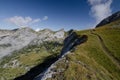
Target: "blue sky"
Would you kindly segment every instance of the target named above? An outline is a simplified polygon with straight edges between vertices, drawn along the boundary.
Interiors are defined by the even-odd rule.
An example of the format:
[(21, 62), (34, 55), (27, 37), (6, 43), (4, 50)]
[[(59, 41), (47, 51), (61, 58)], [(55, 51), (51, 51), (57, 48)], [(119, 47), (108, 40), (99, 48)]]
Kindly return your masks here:
[[(78, 29), (80, 30), (87, 29), (92, 27), (102, 19), (115, 12), (120, 10), (120, 0), (82, 0), (0, 0), (0, 28), (3, 29), (12, 29), (25, 26), (28, 26), (34, 29), (40, 29), (49, 28), (53, 30), (58, 30), (62, 28), (66, 29), (64, 30), (74, 29)], [(101, 6), (96, 7), (96, 4)], [(106, 2), (108, 1), (109, 3)], [(105, 14), (107, 13), (108, 15)], [(102, 7), (104, 8), (101, 8)], [(109, 10), (106, 10), (107, 9)], [(99, 14), (100, 13), (102, 14)]]

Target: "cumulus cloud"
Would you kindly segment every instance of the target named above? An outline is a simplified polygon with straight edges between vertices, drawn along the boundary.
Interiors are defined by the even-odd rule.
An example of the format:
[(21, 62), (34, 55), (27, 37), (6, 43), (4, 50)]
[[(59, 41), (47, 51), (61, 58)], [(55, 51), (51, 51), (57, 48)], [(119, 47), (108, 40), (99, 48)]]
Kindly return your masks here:
[(20, 27), (24, 27), (29, 26), (35, 23), (40, 22), (44, 20), (47, 20), (48, 18), (48, 16), (44, 16), (43, 20), (39, 19), (41, 18), (33, 19), (30, 17), (25, 17), (19, 16), (15, 16), (10, 18), (4, 19), (7, 21), (16, 25)]
[(40, 19), (36, 19), (32, 21), (32, 23), (36, 23), (42, 21)]
[(28, 26), (34, 23), (42, 21), (38, 18), (39, 19), (33, 19), (30, 17), (25, 17), (19, 16), (15, 16), (13, 17), (5, 19), (7, 20), (7, 21), (12, 23), (18, 26), (23, 27)]
[(96, 23), (98, 23), (102, 20), (110, 15), (111, 15), (112, 10), (111, 9), (112, 0), (88, 0), (88, 1), (91, 6), (91, 15), (96, 19)]
[(43, 19), (44, 20), (48, 20), (48, 16), (44, 16)]

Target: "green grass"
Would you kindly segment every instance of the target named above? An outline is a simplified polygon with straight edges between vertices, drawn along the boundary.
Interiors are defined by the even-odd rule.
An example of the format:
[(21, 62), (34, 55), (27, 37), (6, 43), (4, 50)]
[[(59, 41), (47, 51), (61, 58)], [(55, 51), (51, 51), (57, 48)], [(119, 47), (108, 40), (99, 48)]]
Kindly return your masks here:
[[(88, 37), (88, 41), (82, 44), (77, 46), (75, 50), (66, 56), (66, 61), (67, 59), (68, 63), (65, 62), (63, 58), (63, 60), (58, 62), (56, 70), (64, 68), (65, 70), (63, 72), (59, 73), (57, 73), (55, 77), (47, 80), (120, 80), (120, 70), (104, 52), (99, 40), (97, 36), (90, 33), (91, 30), (85, 30), (83, 31), (75, 31), (80, 35), (87, 35)], [(116, 55), (116, 57), (120, 59), (119, 57), (120, 55), (120, 48), (119, 44), (120, 38), (119, 33), (120, 35), (120, 28), (116, 27), (113, 28), (109, 27), (110, 28), (104, 27), (106, 28), (101, 28), (95, 29), (95, 31), (94, 32), (98, 34), (102, 37), (110, 51), (115, 52), (112, 54)], [(62, 75), (62, 79), (61, 77)]]
[[(94, 61), (103, 67), (111, 74), (112, 74), (113, 77), (119, 79), (120, 79), (119, 75), (120, 77), (120, 72), (119, 68), (115, 65), (113, 63), (108, 57), (109, 56), (106, 56), (102, 49), (98, 39), (95, 35), (91, 35), (88, 31), (85, 33), (82, 34), (87, 34), (88, 35), (88, 39), (87, 43), (82, 44), (84, 45), (78, 46), (78, 51), (77, 49), (75, 53), (79, 54), (83, 54), (83, 52), (85, 56), (86, 55), (90, 58), (94, 60), (96, 60)], [(81, 61), (85, 62), (83, 61), (89, 62), (85, 60), (85, 59)], [(80, 60), (80, 56), (76, 56), (79, 58)], [(90, 65), (93, 63), (89, 63)], [(79, 32), (78, 33), (79, 35)]]
[[(16, 51), (11, 55), (4, 57), (0, 63), (0, 79), (3, 78), (6, 80), (11, 80), (18, 76), (25, 74), (29, 69), (37, 65), (43, 63), (45, 59), (49, 56), (54, 55), (52, 56), (56, 56), (60, 53), (62, 46), (63, 45), (57, 42), (46, 42), (40, 45), (32, 45), (24, 48), (18, 51)], [(18, 61), (20, 65), (15, 67), (13, 67), (13, 65), (12, 61), (13, 61), (16, 60)], [(3, 66), (5, 66), (3, 65), (7, 64), (7, 67), (4, 68)], [(28, 69), (26, 69), (27, 67)]]
[(113, 53), (114, 57), (118, 59), (120, 62), (120, 53), (119, 55), (120, 51), (120, 44), (119, 46), (120, 42), (120, 27), (119, 29), (120, 26), (115, 28), (109, 27), (111, 28), (106, 27), (106, 28), (103, 27), (96, 30), (95, 33), (97, 33), (103, 38), (104, 42), (109, 50)]
[(4, 68), (6, 69), (0, 68), (0, 79), (3, 78), (3, 80), (13, 80), (14, 77), (15, 79), (15, 77), (23, 74), (24, 72), (25, 74), (25, 69), (23, 68), (18, 68), (20, 67), (16, 68)]

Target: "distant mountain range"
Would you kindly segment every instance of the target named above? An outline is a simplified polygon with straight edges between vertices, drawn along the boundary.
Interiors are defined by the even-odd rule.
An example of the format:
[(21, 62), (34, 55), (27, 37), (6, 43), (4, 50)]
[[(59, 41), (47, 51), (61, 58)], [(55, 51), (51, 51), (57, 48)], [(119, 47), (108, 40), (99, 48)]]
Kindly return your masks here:
[(37, 32), (32, 29), (28, 27), (26, 27), (24, 28), (17, 29), (11, 30), (0, 30), (0, 57), (2, 57), (8, 54), (9, 54), (14, 51), (17, 50), (21, 49), (26, 46), (31, 45), (40, 44), (44, 42), (45, 41), (59, 41), (59, 42), (63, 40), (65, 37), (65, 31), (63, 29), (55, 32), (56, 31), (52, 31), (48, 29), (40, 30), (42, 31)]

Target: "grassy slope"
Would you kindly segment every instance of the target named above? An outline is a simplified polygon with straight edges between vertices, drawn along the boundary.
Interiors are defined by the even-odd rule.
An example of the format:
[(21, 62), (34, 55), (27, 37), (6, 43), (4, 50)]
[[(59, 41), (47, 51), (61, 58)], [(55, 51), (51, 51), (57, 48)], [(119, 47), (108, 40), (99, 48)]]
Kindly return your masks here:
[[(12, 55), (4, 57), (1, 62), (0, 65), (0, 80), (2, 79), (5, 80), (3, 79), (7, 80), (11, 80), (18, 76), (19, 76), (26, 73), (29, 69), (37, 65), (38, 64), (42, 63), (48, 56), (53, 55), (53, 56), (58, 54), (59, 53), (60, 53), (62, 46), (63, 45), (58, 43), (52, 42), (45, 42), (44, 44), (38, 45), (29, 46), (25, 48), (24, 48), (19, 51), (14, 52)], [(13, 60), (17, 60), (20, 65), (15, 67), (13, 67), (13, 65), (12, 61), (15, 61)], [(7, 67), (3, 68), (3, 67), (6, 63), (7, 65)]]
[(119, 55), (120, 51), (120, 44), (119, 46), (120, 42), (120, 37), (119, 39), (120, 35), (120, 28), (118, 27), (114, 28), (110, 27), (112, 28), (105, 27), (107, 28), (102, 27), (102, 28), (97, 29), (95, 32), (99, 34), (104, 40), (104, 42), (109, 50), (111, 50), (111, 51), (116, 58), (120, 61), (120, 53)]
[[(77, 47), (75, 51), (70, 54), (66, 56), (66, 61), (70, 61), (66, 63), (64, 61), (58, 62), (57, 67), (59, 69), (65, 68), (63, 69), (66, 69), (62, 72), (54, 76), (55, 77), (49, 80), (53, 80), (86, 80), (120, 80), (120, 68), (114, 64), (110, 58), (105, 53), (97, 36), (92, 34), (91, 35), (91, 30), (87, 30), (83, 31), (77, 31), (76, 30), (77, 34), (82, 35), (84, 34), (88, 36), (88, 40), (87, 42), (82, 44), (78, 46)], [(102, 28), (95, 29), (94, 33), (95, 33), (99, 34), (102, 38), (104, 42), (107, 47), (112, 53), (116, 58), (120, 59), (120, 35), (120, 28), (119, 21), (114, 22), (104, 26), (106, 27), (100, 27)], [(62, 68), (58, 66), (63, 65), (63, 67)], [(59, 76), (62, 75), (62, 78)], [(66, 67), (65, 65), (66, 64)]]

